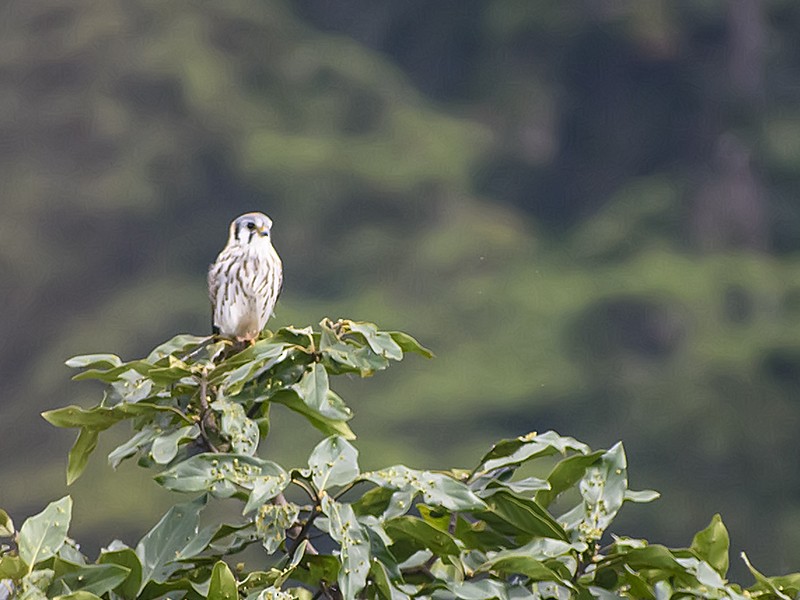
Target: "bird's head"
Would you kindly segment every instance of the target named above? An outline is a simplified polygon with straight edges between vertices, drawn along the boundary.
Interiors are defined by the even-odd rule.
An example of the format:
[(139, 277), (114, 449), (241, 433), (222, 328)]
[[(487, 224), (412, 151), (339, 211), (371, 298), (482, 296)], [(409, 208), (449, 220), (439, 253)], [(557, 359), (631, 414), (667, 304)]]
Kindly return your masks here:
[(271, 219), (264, 214), (259, 212), (250, 212), (242, 215), (236, 218), (230, 225), (229, 243), (248, 244), (256, 240), (265, 239), (269, 241), (272, 224)]

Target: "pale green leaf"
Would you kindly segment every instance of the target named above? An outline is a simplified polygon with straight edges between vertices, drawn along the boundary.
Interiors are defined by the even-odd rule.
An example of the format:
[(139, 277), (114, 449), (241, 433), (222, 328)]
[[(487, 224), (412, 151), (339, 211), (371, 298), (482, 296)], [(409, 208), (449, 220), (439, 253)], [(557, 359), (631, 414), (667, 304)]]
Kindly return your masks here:
[(250, 509), (276, 495), (289, 483), (288, 474), (276, 463), (245, 455), (231, 454), (203, 453), (192, 457), (175, 465), (156, 476), (155, 480), (167, 489), (182, 492), (210, 492), (217, 497), (229, 497), (239, 490), (259, 490), (258, 504), (254, 501)]
[(41, 512), (27, 519), (20, 528), (18, 540), (19, 555), (28, 567), (28, 573), (32, 572), (35, 565), (56, 555), (58, 551), (65, 542), (71, 518), (72, 500), (68, 495), (59, 500), (51, 503)]
[(644, 503), (649, 503), (659, 498), (661, 494), (654, 490), (639, 490), (641, 491), (626, 490), (624, 498), (625, 502)]
[(353, 416), (348, 408), (346, 411), (347, 417), (341, 420), (328, 418), (307, 406), (295, 391), (289, 390), (282, 390), (270, 398), (271, 402), (282, 404), (306, 418), (313, 426), (326, 435), (339, 435), (346, 439), (351, 440), (356, 437), (345, 421)]
[(479, 498), (463, 483), (447, 475), (428, 471), (418, 471), (401, 465), (397, 465), (389, 468), (363, 474), (362, 478), (381, 486), (404, 491), (412, 491), (422, 494), (424, 503), (429, 505), (440, 506), (454, 511), (477, 510), (487, 507), (485, 503)]
[(149, 424), (140, 431), (136, 433), (128, 440), (113, 450), (108, 456), (108, 461), (112, 468), (116, 469), (122, 461), (134, 455), (159, 436), (159, 429), (153, 424)]
[(139, 402), (135, 404), (121, 404), (111, 407), (98, 406), (87, 410), (77, 406), (70, 406), (42, 413), (43, 417), (49, 422), (57, 427), (72, 428), (88, 428), (102, 431), (122, 420), (139, 416), (150, 415), (160, 412), (173, 412), (176, 410), (171, 407)]
[(577, 452), (581, 454), (589, 454), (589, 447), (573, 438), (561, 436), (553, 431), (548, 431), (541, 434), (533, 432), (516, 438), (503, 440), (497, 443), (493, 447), (482, 459), (478, 472), (488, 472), (509, 465), (520, 465), (531, 460), (555, 454), (565, 454), (569, 452)]
[(211, 408), (220, 414), (220, 434), (231, 443), (231, 451), (241, 454), (254, 455), (259, 443), (259, 428), (255, 422), (247, 416), (242, 405), (225, 399), (221, 399), (211, 403)]
[(81, 355), (70, 358), (65, 363), (66, 367), (84, 369), (89, 367), (94, 368), (108, 369), (118, 367), (122, 365), (122, 361), (119, 356), (112, 354), (91, 354), (87, 355)]
[(142, 566), (140, 561), (134, 550), (130, 548), (124, 547), (125, 548), (102, 550), (97, 562), (100, 564), (118, 565), (127, 569), (128, 573), (124, 581), (119, 586), (118, 593), (125, 598), (135, 598), (140, 588), (142, 581)]
[(198, 336), (187, 334), (179, 334), (156, 347), (145, 360), (150, 363), (155, 363), (164, 358), (171, 355), (188, 353), (194, 350), (200, 345), (210, 340), (209, 336)]
[(389, 331), (388, 333), (394, 341), (405, 353), (414, 352), (421, 355), (426, 358), (433, 358), (434, 355), (432, 351), (422, 345), (414, 338), (409, 334), (399, 331)]
[(14, 524), (11, 518), (5, 510), (0, 509), (0, 537), (11, 537), (15, 532)]
[(226, 563), (222, 561), (217, 561), (213, 568), (207, 595), (207, 600), (238, 600), (239, 596), (237, 586), (237, 582), (235, 577)]
[(401, 360), (403, 356), (403, 352), (400, 345), (394, 340), (390, 333), (379, 331), (375, 325), (371, 323), (348, 321), (349, 329), (353, 332), (363, 335), (368, 345), (374, 353), (385, 358), (393, 360)]
[(705, 529), (697, 533), (694, 537), (690, 548), (696, 553), (698, 557), (705, 561), (713, 567), (721, 577), (725, 577), (729, 567), (729, 552), (730, 544), (728, 532), (719, 514), (715, 514), (710, 523)]
[(356, 479), (360, 472), (358, 464), (358, 452), (350, 443), (340, 436), (331, 436), (319, 443), (312, 452), (309, 459), (309, 464), (312, 480), (317, 489), (321, 491), (331, 487), (347, 485)]
[(255, 518), (256, 532), (268, 554), (273, 554), (284, 540), (286, 536), (286, 530), (292, 527), (299, 515), (300, 507), (293, 503), (275, 504), (268, 503), (261, 505)]
[(559, 523), (544, 509), (536, 502), (528, 498), (521, 497), (502, 489), (485, 500), (489, 508), (480, 514), (482, 518), (489, 522), (502, 533), (530, 539), (535, 536), (559, 539), (567, 541), (569, 537)]
[(142, 566), (142, 581), (140, 585), (140, 592), (149, 581), (160, 583), (165, 581), (178, 567), (174, 561), (181, 551), (198, 533), (198, 525), (200, 513), (207, 503), (207, 497), (203, 495), (192, 501), (173, 506), (145, 536), (138, 543), (135, 552)]
[(408, 516), (402, 516), (387, 521), (383, 524), (385, 533), (396, 542), (402, 540), (409, 541), (418, 548), (431, 550), (436, 556), (450, 556), (459, 554), (459, 547), (454, 538), (449, 534), (416, 517)]
[(536, 493), (535, 498), (537, 503), (546, 508), (561, 494), (572, 487), (584, 477), (588, 468), (596, 463), (604, 454), (603, 449), (589, 453), (573, 455), (566, 458), (557, 463), (548, 476), (549, 488)]
[(370, 546), (368, 537), (358, 522), (355, 514), (349, 504), (336, 502), (327, 494), (322, 497), (321, 507), (323, 512), (329, 519), (329, 532), (331, 536), (340, 546), (339, 558), (341, 565), (338, 576), (339, 587), (342, 594), (346, 599), (356, 598), (365, 586), (370, 566)]
[(83, 472), (88, 462), (89, 457), (96, 447), (98, 439), (99, 433), (96, 429), (81, 428), (78, 436), (68, 455), (67, 480), (67, 485), (71, 485)]
[(55, 578), (71, 590), (78, 590), (92, 593), (101, 596), (115, 589), (128, 577), (131, 569), (115, 564), (104, 564), (90, 565), (78, 564), (56, 558), (54, 565)]
[(151, 456), (157, 464), (166, 464), (172, 461), (176, 457), (180, 444), (184, 442), (196, 439), (200, 434), (200, 429), (198, 425), (194, 424), (185, 426), (161, 435), (153, 440), (151, 450)]
[(101, 600), (100, 596), (86, 590), (77, 590), (79, 591), (72, 592), (68, 594), (60, 595), (54, 597), (53, 600)]
[(337, 400), (337, 396), (329, 394), (329, 380), (327, 372), (322, 364), (313, 362), (298, 383), (294, 385), (293, 389), (307, 406), (315, 412), (328, 419), (345, 420), (351, 417), (351, 411)]

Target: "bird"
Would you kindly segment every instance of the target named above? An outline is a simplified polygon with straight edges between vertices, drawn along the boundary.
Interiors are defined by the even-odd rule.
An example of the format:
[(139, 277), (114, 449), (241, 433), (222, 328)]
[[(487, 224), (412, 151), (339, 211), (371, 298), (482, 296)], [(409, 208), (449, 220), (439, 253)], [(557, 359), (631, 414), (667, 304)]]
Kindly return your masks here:
[(238, 217), (230, 224), (228, 242), (209, 269), (208, 276), (209, 295), (212, 307), (212, 329), (214, 333), (237, 342), (254, 343), (272, 314), (282, 288), (283, 278), (282, 262), (271, 241), (272, 219), (260, 212), (249, 212)]

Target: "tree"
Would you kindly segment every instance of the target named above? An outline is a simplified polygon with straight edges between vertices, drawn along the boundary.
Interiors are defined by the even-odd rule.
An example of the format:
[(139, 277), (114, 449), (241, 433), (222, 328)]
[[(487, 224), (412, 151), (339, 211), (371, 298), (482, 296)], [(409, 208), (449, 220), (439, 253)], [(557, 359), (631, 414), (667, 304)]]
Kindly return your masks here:
[[(671, 549), (642, 540), (611, 535), (610, 526), (624, 503), (654, 501), (657, 492), (628, 490), (627, 460), (621, 443), (602, 451), (551, 431), (498, 441), (471, 469), (418, 470), (399, 465), (362, 473), (348, 422), (353, 413), (330, 387), (330, 376), (346, 374), (369, 376), (412, 352), (428, 357), (432, 354), (407, 333), (380, 330), (372, 323), (325, 319), (317, 329), (284, 327), (243, 349), (218, 338), (180, 335), (155, 348), (147, 357), (125, 363), (112, 353), (73, 357), (66, 364), (82, 370), (74, 379), (95, 379), (107, 385), (102, 401), (90, 408), (70, 406), (43, 413), (52, 425), (80, 429), (66, 467), (68, 484), (81, 475), (102, 431), (124, 420), (132, 424), (133, 436), (107, 456), (112, 468), (129, 458), (156, 472), (155, 481), (167, 489), (192, 495), (192, 500), (174, 505), (133, 548), (115, 539), (91, 562), (68, 535), (72, 501), (68, 495), (26, 520), (18, 531), (7, 514), (0, 510), (0, 536), (12, 541), (0, 548), (0, 598), (95, 600), (174, 598), (245, 599), (324, 598), (397, 600), (407, 598), (515, 599), (520, 598), (747, 598), (788, 598), (800, 593), (800, 574), (767, 579), (750, 566), (757, 583), (747, 590), (725, 580), (729, 562), (727, 530), (718, 516), (684, 549)], [(325, 436), (302, 467), (288, 468), (264, 457), (260, 444), (268, 435), (271, 406), (280, 405), (298, 413)], [(219, 500), (240, 506), (242, 516), (234, 522), (205, 522), (204, 507)], [(262, 546), (253, 569), (230, 564), (242, 550)]]

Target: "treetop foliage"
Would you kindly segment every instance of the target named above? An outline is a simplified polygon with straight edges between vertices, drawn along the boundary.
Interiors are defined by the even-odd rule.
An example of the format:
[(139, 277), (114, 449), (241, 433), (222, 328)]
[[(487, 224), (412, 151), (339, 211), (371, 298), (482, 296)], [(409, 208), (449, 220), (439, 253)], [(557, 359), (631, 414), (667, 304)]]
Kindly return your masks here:
[[(81, 475), (102, 431), (127, 420), (133, 435), (107, 455), (112, 468), (131, 458), (155, 473), (154, 480), (164, 488), (189, 495), (191, 499), (174, 505), (133, 547), (114, 539), (91, 561), (68, 534), (73, 501), (66, 495), (16, 528), (8, 513), (0, 510), (0, 537), (11, 542), (0, 547), (0, 598), (67, 600), (189, 598), (265, 600), (299, 598), (400, 600), (414, 598), (479, 600), (537, 598), (791, 598), (800, 593), (800, 574), (767, 578), (746, 562), (757, 582), (748, 589), (727, 581), (730, 539), (719, 515), (684, 548), (677, 549), (613, 534), (612, 522), (625, 503), (655, 501), (658, 492), (629, 490), (626, 456), (621, 442), (606, 450), (594, 450), (578, 440), (551, 431), (498, 441), (471, 469), (421, 470), (399, 465), (362, 472), (349, 421), (354, 413), (330, 387), (330, 377), (346, 374), (367, 377), (412, 353), (433, 356), (410, 335), (364, 322), (324, 319), (317, 329), (285, 327), (244, 348), (217, 338), (179, 335), (157, 347), (147, 357), (127, 362), (112, 354), (82, 355), (66, 362), (80, 371), (73, 379), (101, 381), (106, 387), (101, 401), (90, 407), (68, 406), (43, 413), (52, 425), (80, 430), (68, 459), (67, 480), (71, 484)], [(302, 466), (287, 467), (268, 459), (261, 443), (268, 435), (273, 404), (296, 412), (324, 435)], [(219, 500), (237, 504), (242, 515), (233, 522), (206, 519), (204, 508)], [(248, 547), (250, 565), (235, 562)]]

